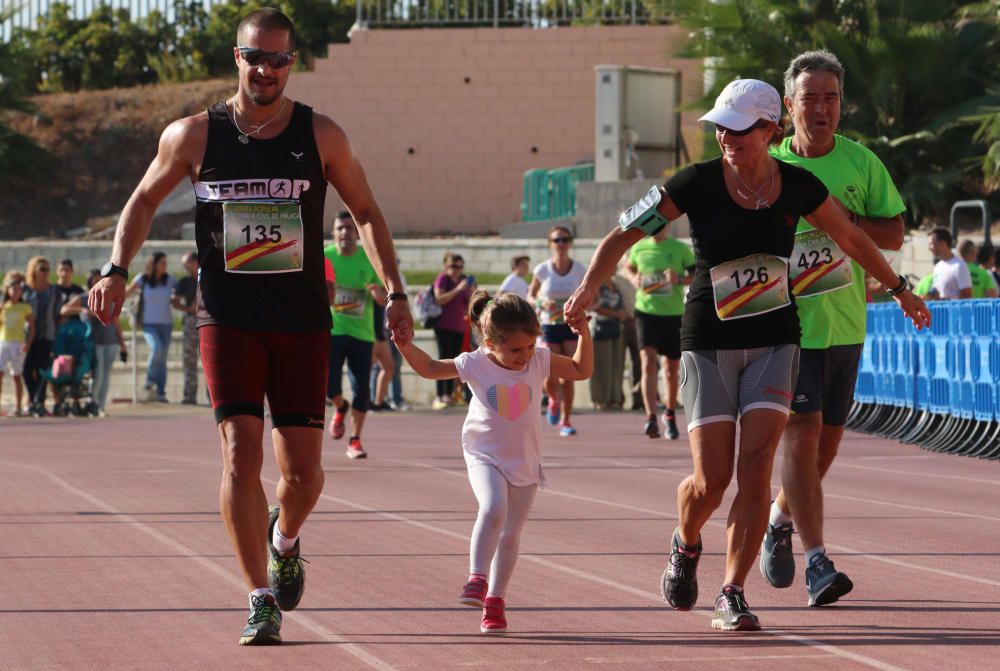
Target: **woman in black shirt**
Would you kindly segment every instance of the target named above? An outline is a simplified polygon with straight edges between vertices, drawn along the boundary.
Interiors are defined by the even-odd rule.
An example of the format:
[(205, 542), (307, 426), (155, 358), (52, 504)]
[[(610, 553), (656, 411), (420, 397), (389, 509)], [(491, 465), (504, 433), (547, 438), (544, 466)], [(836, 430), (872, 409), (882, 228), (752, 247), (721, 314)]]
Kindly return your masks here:
[[(672, 553), (662, 581), (663, 596), (675, 609), (691, 610), (698, 596), (696, 570), (701, 551), (700, 530), (721, 503), (736, 464), (739, 490), (729, 512), (726, 570), (711, 626), (724, 630), (755, 630), (760, 625), (743, 597), (743, 585), (755, 559), (767, 522), (773, 457), (786, 422), (797, 375), (799, 322), (788, 278), (788, 259), (792, 251), (797, 221), (801, 217), (830, 236), (838, 249), (854, 259), (885, 286), (918, 328), (930, 324), (926, 306), (910, 292), (905, 279), (896, 275), (866, 234), (852, 223), (818, 178), (804, 170), (771, 158), (767, 146), (781, 138), (781, 98), (772, 86), (757, 80), (737, 80), (727, 85), (704, 120), (714, 122), (722, 157), (689, 166), (623, 214), (618, 226), (599, 245), (582, 285), (566, 305), (566, 316), (591, 306), (599, 288), (629, 246), (685, 213), (689, 216), (696, 266), (682, 321), (682, 391), (695, 472), (678, 487), (679, 524), (672, 537)], [(741, 427), (738, 452), (736, 442), (736, 421)], [(816, 264), (817, 271), (830, 266)]]

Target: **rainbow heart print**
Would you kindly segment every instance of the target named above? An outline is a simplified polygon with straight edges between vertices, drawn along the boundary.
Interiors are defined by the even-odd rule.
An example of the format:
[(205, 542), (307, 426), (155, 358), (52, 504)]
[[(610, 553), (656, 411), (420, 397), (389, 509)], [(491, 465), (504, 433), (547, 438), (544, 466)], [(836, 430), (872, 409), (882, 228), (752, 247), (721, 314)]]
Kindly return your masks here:
[(531, 404), (531, 389), (526, 383), (519, 383), (512, 386), (497, 384), (490, 386), (487, 394), (490, 407), (502, 417), (511, 421), (518, 419)]

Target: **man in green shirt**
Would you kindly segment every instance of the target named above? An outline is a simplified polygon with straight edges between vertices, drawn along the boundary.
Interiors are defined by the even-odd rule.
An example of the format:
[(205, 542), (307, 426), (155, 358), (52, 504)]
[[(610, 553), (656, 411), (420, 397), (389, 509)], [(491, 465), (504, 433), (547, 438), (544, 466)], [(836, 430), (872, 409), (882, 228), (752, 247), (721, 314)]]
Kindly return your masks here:
[[(852, 589), (854, 584), (826, 556), (823, 538), (823, 502), (821, 482), (837, 453), (852, 400), (858, 366), (865, 337), (866, 303), (864, 272), (827, 236), (800, 219), (790, 265), (792, 290), (795, 295), (802, 330), (799, 375), (784, 439), (785, 449), (782, 470), (782, 488), (772, 506), (760, 560), (761, 573), (775, 587), (790, 587), (795, 571), (791, 540), (793, 518), (806, 554), (805, 578), (810, 607), (833, 603)], [(884, 165), (871, 151), (835, 132), (840, 121), (844, 69), (835, 55), (827, 51), (811, 51), (795, 57), (785, 73), (785, 105), (794, 124), (794, 134), (772, 149), (774, 158), (805, 168), (820, 178), (850, 218), (882, 249), (900, 249), (903, 240), (905, 207)]]
[(695, 263), (695, 257), (690, 247), (675, 239), (668, 238), (670, 226), (666, 225), (655, 236), (644, 238), (630, 249), (625, 269), (628, 277), (637, 290), (635, 302), (636, 325), (642, 365), (642, 395), (647, 418), (644, 429), (647, 436), (657, 439), (660, 435), (656, 416), (657, 400), (657, 378), (658, 356), (667, 357), (664, 379), (666, 392), (666, 410), (664, 419), (669, 439), (679, 438), (675, 415), (680, 357), (680, 328), (684, 305), (683, 284), (689, 284)]
[(998, 297), (998, 289), (991, 272), (978, 264), (978, 250), (975, 242), (971, 240), (965, 240), (958, 246), (958, 252), (962, 259), (966, 263), (970, 273), (972, 284), (972, 299), (993, 298)]
[(328, 430), (334, 439), (343, 438), (348, 405), (342, 394), (342, 377), (345, 360), (353, 379), (353, 400), (351, 406), (352, 431), (346, 453), (351, 460), (368, 456), (361, 445), (361, 433), (370, 403), (370, 375), (374, 339), (374, 300), (383, 306), (386, 301), (386, 293), (380, 284), (376, 273), (363, 248), (358, 246), (359, 235), (355, 224), (349, 212), (341, 212), (334, 223), (334, 244), (325, 248), (324, 253), (331, 263), (336, 277), (335, 296), (331, 309), (333, 313), (333, 326), (331, 330), (327, 397), (336, 409)]

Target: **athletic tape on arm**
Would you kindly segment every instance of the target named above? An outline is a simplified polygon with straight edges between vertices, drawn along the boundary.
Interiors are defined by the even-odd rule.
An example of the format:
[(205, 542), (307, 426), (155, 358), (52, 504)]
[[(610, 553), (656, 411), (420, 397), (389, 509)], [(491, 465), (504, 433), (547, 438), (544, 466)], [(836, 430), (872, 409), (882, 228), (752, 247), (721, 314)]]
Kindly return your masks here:
[(643, 198), (631, 206), (620, 215), (619, 224), (622, 230), (626, 231), (634, 228), (638, 228), (648, 235), (654, 235), (670, 222), (660, 214), (657, 208), (662, 198), (662, 191), (660, 186), (654, 186)]

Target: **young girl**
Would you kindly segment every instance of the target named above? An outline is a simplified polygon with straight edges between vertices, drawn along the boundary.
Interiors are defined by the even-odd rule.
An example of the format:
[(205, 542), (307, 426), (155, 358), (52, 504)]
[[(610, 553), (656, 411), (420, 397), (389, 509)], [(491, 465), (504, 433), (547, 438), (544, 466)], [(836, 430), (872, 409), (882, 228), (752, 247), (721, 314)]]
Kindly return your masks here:
[(469, 580), (463, 588), (460, 603), (484, 608), (480, 632), (488, 634), (504, 633), (507, 627), (504, 597), (518, 554), (520, 534), (539, 485), (544, 482), (540, 452), (541, 416), (536, 410), (544, 379), (551, 374), (564, 379), (584, 380), (590, 377), (593, 365), (592, 344), (585, 316), (569, 324), (581, 341), (572, 359), (535, 346), (540, 330), (537, 315), (528, 302), (514, 294), (504, 294), (492, 299), (485, 291), (477, 290), (470, 299), (469, 318), (482, 345), (477, 351), (459, 355), (456, 359), (435, 360), (410, 342), (398, 344), (399, 350), (417, 374), (429, 379), (444, 380), (458, 378), (472, 389), (473, 396), (462, 431), (462, 443), (472, 489), (480, 506), (471, 541)]
[[(0, 396), (2, 396), (2, 381), (5, 372), (9, 369), (15, 384), (15, 415), (20, 416), (22, 412), (22, 403), (23, 389), (21, 376), (26, 354), (34, 338), (35, 329), (31, 305), (22, 301), (23, 289), (23, 275), (12, 271), (5, 276), (3, 286), (3, 299), (0, 305)], [(26, 335), (25, 330), (26, 323), (28, 327)]]

